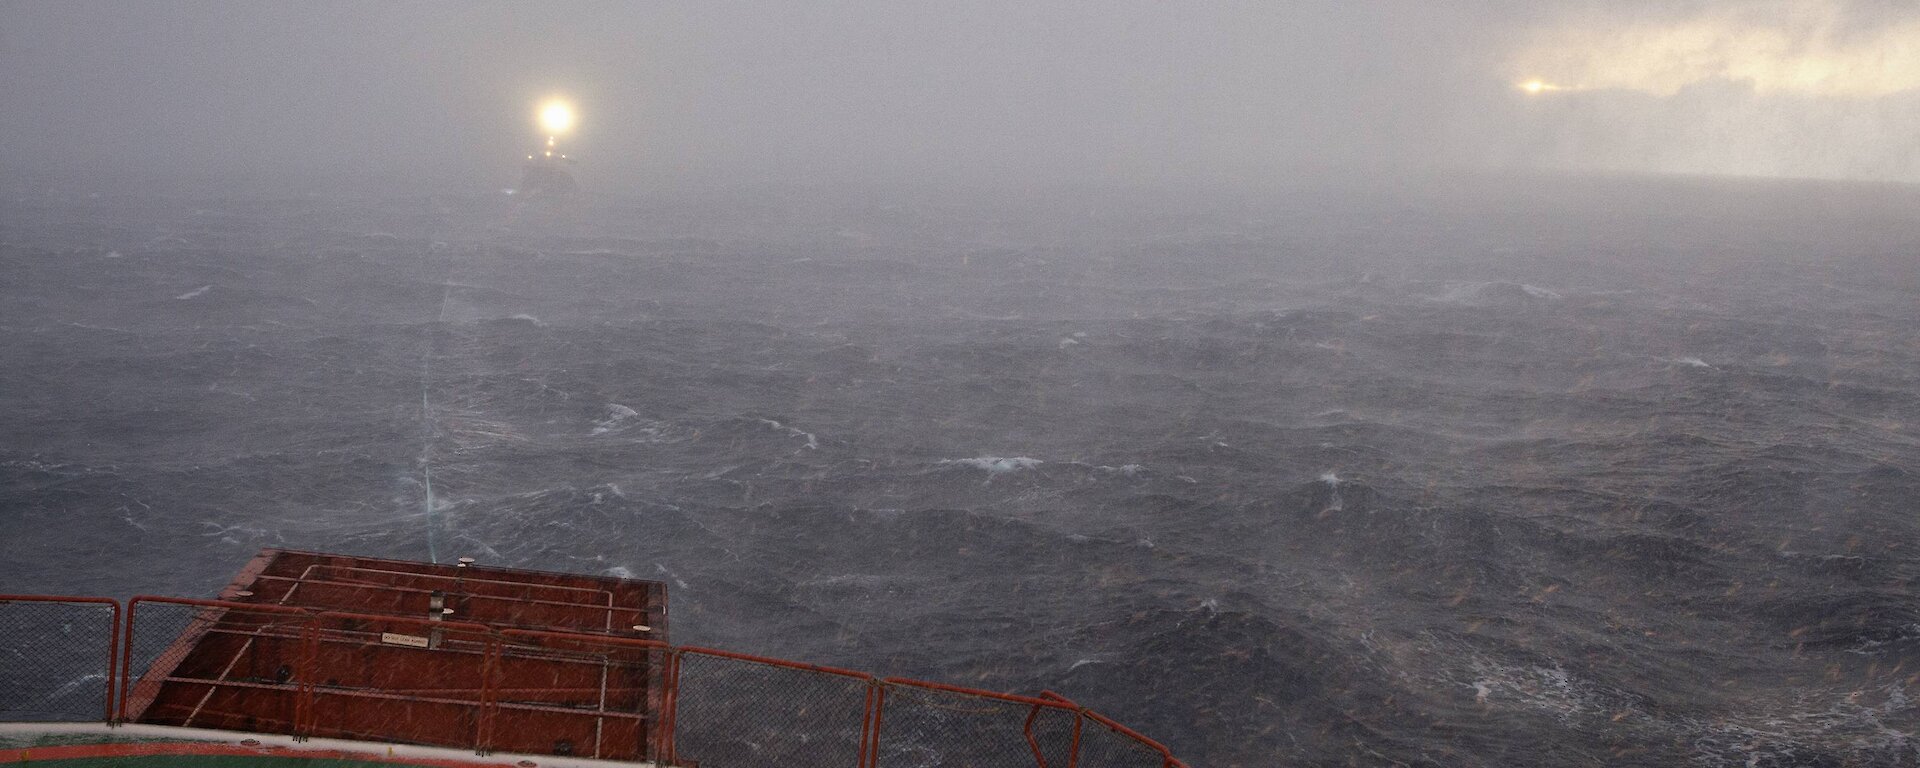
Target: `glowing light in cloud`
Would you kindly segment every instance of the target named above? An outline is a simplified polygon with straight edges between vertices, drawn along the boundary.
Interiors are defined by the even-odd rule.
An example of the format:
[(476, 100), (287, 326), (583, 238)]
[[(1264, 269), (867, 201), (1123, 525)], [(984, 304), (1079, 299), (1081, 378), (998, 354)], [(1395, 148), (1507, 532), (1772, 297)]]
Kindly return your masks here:
[(1756, 93), (1849, 98), (1872, 98), (1920, 88), (1920, 15), (1871, 19), (1863, 24), (1853, 5), (1837, 0), (1760, 0), (1684, 15), (1659, 18), (1588, 16), (1538, 30), (1510, 56), (1509, 70), (1523, 77), (1518, 86), (1523, 91), (1618, 89), (1670, 95), (1700, 83), (1725, 82), (1748, 84)]

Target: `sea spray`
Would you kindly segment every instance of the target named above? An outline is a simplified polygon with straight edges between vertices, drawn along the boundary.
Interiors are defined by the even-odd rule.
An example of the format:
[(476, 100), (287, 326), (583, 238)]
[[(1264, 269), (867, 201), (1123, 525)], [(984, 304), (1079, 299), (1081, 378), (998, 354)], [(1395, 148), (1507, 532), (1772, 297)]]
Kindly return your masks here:
[(422, 392), (423, 446), (420, 460), (422, 467), (425, 515), (430, 562), (437, 563), (437, 526), (435, 518), (435, 502), (432, 481), (431, 460), (432, 422), (424, 370)]
[(422, 356), (421, 379), (422, 450), (419, 459), (422, 469), (423, 500), (427, 542), (430, 562), (438, 564), (438, 524), (432, 478), (431, 454), (435, 433), (431, 402), (429, 397), (431, 384), (434, 328), (444, 323), (451, 285), (443, 280), (441, 302), (435, 325), (427, 329), (427, 344)]

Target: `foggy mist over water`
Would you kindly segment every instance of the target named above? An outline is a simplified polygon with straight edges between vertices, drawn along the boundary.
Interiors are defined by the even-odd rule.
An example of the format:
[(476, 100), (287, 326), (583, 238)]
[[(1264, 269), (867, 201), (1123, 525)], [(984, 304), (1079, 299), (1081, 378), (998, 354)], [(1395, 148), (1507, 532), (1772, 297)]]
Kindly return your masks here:
[[(500, 186), (529, 142), (528, 104), (559, 93), (584, 106), (576, 153), (593, 161), (582, 171), (602, 192), (779, 182), (1156, 183), (1256, 182), (1326, 168), (1559, 169), (1915, 180), (1920, 74), (1920, 6), (1861, 0), (1764, 0), (1760, 2), (1609, 2), (1114, 4), (814, 4), (120, 3), (7, 3), (0, 35), (0, 130), (8, 188), (102, 194), (131, 189), (218, 189), (242, 182), (259, 191), (451, 192)], [(1531, 94), (1517, 86), (1534, 80), (1555, 89)]]
[[(442, 559), (661, 579), (673, 590), (675, 640), (1019, 692), (1056, 689), (1162, 740), (1193, 765), (1920, 766), (1920, 216), (1920, 12), (1898, 3), (1803, 2), (1130, 4), (1113, 6), (253, 4), (0, 4), (0, 592), (208, 595), (261, 546)], [(534, 110), (556, 96), (578, 108), (579, 126), (559, 138), (584, 191), (571, 197), (508, 194), (542, 135)]]

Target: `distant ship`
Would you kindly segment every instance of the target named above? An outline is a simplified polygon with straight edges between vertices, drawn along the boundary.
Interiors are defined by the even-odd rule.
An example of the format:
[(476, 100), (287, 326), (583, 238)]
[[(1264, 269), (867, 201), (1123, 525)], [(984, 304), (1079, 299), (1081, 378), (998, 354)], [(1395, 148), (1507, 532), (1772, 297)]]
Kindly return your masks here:
[(574, 127), (576, 119), (573, 107), (563, 99), (552, 99), (540, 106), (537, 112), (537, 120), (546, 137), (544, 146), (527, 155), (521, 182), (516, 192), (527, 195), (548, 195), (569, 194), (577, 191), (578, 186), (568, 168), (575, 161), (557, 147), (558, 137), (568, 134)]
[(95, 597), (0, 595), (0, 763), (46, 766), (336, 766), (388, 765), (549, 767), (640, 765), (708, 768), (803, 767), (1007, 766), (1013, 768), (1186, 768), (1164, 746), (1057, 693), (1008, 694), (668, 643), (667, 585), (663, 582), (479, 566), (469, 558), (442, 564), (270, 549), (249, 561), (214, 601), (137, 595), (127, 602)]
[(549, 195), (570, 194), (578, 191), (578, 184), (567, 168), (575, 162), (569, 156), (555, 152), (551, 136), (546, 149), (527, 156), (521, 181), (517, 190), (518, 194), (535, 195)]

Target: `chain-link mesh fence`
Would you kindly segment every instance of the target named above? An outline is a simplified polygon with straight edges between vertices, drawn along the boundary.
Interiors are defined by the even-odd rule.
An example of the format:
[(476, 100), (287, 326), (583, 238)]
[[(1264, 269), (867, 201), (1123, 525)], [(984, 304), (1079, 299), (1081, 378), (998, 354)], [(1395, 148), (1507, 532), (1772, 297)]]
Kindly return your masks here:
[(110, 720), (114, 683), (112, 674), (114, 642), (119, 608), (112, 600), (80, 598), (66, 599), (0, 595), (0, 721), (76, 722)]
[(864, 675), (792, 666), (701, 649), (684, 651), (678, 661), (676, 702), (673, 715), (675, 756), (682, 765), (696, 762), (703, 768), (742, 768), (748, 766), (842, 766), (858, 768), (866, 720), (871, 679)]
[(505, 752), (563, 755), (619, 760), (657, 760), (662, 757), (664, 735), (658, 715), (664, 706), (668, 651), (663, 643), (614, 637), (589, 636), (535, 631), (509, 630), (502, 633), (502, 642), (492, 681), (495, 718), (491, 748)]
[(956, 768), (1068, 768), (1075, 714), (1066, 704), (952, 689), (898, 683), (888, 685), (882, 713), (877, 768), (904, 768), (926, 766)]
[(307, 612), (274, 606), (138, 597), (130, 604), (121, 717), (145, 723), (281, 734), (297, 734), (301, 710), (301, 689), (307, 679), (304, 645), (311, 618)]
[(1087, 717), (1083, 724), (1079, 755), (1077, 763), (1078, 768), (1162, 768), (1166, 755), (1131, 735), (1123, 732), (1093, 717)]

